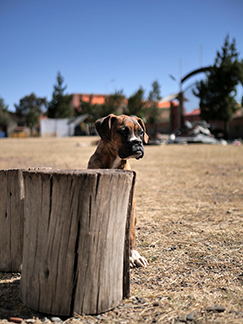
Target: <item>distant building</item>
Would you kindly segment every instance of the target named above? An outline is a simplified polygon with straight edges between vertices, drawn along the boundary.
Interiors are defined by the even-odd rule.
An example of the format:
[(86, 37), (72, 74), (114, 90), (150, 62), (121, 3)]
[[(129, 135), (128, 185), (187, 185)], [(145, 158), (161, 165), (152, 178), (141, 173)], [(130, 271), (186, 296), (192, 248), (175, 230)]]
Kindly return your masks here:
[(146, 123), (147, 130), (149, 134), (153, 134), (154, 135), (157, 133), (166, 134), (170, 133), (178, 128), (179, 107), (179, 103), (175, 100), (167, 101), (161, 100), (163, 101), (158, 102), (158, 107), (160, 111), (160, 116), (158, 121), (153, 125)]
[[(171, 133), (175, 131), (179, 128), (179, 110), (178, 93), (166, 97), (158, 102), (158, 107), (160, 111), (160, 117), (158, 121), (153, 125), (146, 123), (147, 130), (149, 134), (161, 133), (162, 134), (167, 134)], [(88, 102), (90, 99), (92, 104), (101, 104), (105, 103), (105, 99), (110, 95), (98, 94), (81, 94), (75, 93), (73, 95), (72, 104), (73, 108), (81, 113), (81, 107), (80, 100)], [(243, 138), (243, 107), (237, 111), (233, 118), (229, 123), (229, 136), (232, 138)], [(183, 121), (188, 120), (192, 122), (198, 122), (202, 121), (200, 115), (200, 109), (196, 109), (187, 114), (183, 106)], [(212, 130), (222, 131), (223, 127), (223, 122), (219, 121), (208, 121), (212, 126)], [(123, 109), (127, 103), (127, 99), (124, 99), (124, 104)], [(187, 98), (183, 98), (184, 101), (187, 101)]]
[(89, 102), (91, 99), (91, 104), (104, 104), (107, 97), (109, 97), (109, 95), (99, 94), (82, 94), (74, 93), (72, 98), (72, 102), (71, 103), (73, 108), (79, 112), (82, 112), (81, 104), (81, 100), (85, 102)]
[[(5, 134), (9, 137), (28, 137), (31, 135), (31, 131), (29, 127), (26, 126), (26, 122), (25, 117), (20, 118), (15, 114), (17, 113), (9, 112), (10, 117), (10, 121), (7, 127), (7, 134)], [(33, 136), (37, 136), (38, 134), (38, 129), (34, 128), (33, 129)]]
[[(157, 132), (166, 133), (170, 132), (178, 127), (178, 108), (179, 104), (173, 99), (177, 99), (175, 95), (170, 101), (166, 101), (162, 100), (163, 101), (158, 102), (158, 107), (160, 110), (160, 120), (156, 124)], [(101, 104), (105, 103), (105, 99), (110, 95), (96, 94), (80, 94), (74, 93), (72, 100), (72, 105), (74, 109), (81, 113), (82, 110), (80, 102), (81, 100), (87, 102), (91, 101), (92, 104)], [(148, 129), (148, 133), (155, 125), (146, 124)], [(122, 108), (126, 107), (128, 99), (124, 98), (124, 104)]]
[(40, 118), (40, 137), (66, 137), (70, 136), (91, 135), (97, 135), (94, 124), (94, 120), (92, 116), (85, 114), (77, 117), (69, 118), (58, 119), (50, 118)]

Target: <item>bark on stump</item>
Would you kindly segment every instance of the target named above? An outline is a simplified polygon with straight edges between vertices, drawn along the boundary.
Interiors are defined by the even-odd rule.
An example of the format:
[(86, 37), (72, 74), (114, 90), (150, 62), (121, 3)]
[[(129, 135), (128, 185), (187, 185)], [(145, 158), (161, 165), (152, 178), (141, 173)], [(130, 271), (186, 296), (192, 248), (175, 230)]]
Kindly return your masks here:
[(135, 173), (131, 171), (111, 170), (82, 170), (78, 171), (23, 171), (25, 190), (25, 226), (24, 231), (25, 235), (23, 253), (23, 264), (20, 293), (23, 302), (29, 307), (40, 312), (58, 315), (69, 316), (75, 313), (96, 314), (106, 311), (117, 306), (129, 293), (129, 236), (131, 209), (135, 178)]
[(22, 170), (12, 169), (7, 170), (0, 170), (0, 271), (13, 272), (19, 272), (21, 269), (22, 257), (23, 241), (24, 219), (24, 192), (22, 174)]

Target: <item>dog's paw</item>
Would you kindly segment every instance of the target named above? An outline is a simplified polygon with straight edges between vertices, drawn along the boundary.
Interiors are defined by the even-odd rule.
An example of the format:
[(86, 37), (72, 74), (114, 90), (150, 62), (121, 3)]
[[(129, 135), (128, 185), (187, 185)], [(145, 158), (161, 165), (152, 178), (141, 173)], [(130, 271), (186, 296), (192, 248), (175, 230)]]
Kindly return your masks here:
[(147, 262), (146, 258), (142, 257), (137, 250), (131, 250), (130, 253), (130, 268), (139, 267), (146, 267), (148, 264), (148, 260)]

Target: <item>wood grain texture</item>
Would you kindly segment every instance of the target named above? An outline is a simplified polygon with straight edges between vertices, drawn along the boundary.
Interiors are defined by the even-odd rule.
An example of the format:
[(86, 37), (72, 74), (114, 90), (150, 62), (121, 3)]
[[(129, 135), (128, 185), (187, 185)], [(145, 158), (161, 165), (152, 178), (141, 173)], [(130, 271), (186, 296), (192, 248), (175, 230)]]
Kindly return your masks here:
[(130, 216), (131, 198), (133, 194), (135, 173), (131, 171), (105, 170), (55, 171), (31, 171), (23, 171), (25, 190), (25, 218), (23, 260), (23, 266), (20, 290), (22, 301), (29, 307), (41, 312), (58, 315), (70, 315), (74, 313), (97, 314), (113, 308), (119, 304), (124, 296), (124, 292), (128, 293), (129, 287), (124, 288), (124, 260), (129, 263), (129, 248), (124, 248), (124, 244), (129, 245), (129, 233), (127, 229)]
[(132, 186), (130, 193), (129, 201), (127, 213), (127, 217), (125, 233), (124, 252), (124, 258), (123, 279), (123, 299), (131, 297), (130, 296), (130, 247), (130, 232), (132, 216), (132, 212), (134, 200), (133, 198), (135, 189), (136, 175), (135, 171), (134, 174)]
[(24, 194), (22, 174), (22, 170), (12, 169), (10, 170), (0, 170), (0, 241), (0, 271), (13, 272), (19, 272), (21, 269), (22, 257), (23, 241), (24, 219)]

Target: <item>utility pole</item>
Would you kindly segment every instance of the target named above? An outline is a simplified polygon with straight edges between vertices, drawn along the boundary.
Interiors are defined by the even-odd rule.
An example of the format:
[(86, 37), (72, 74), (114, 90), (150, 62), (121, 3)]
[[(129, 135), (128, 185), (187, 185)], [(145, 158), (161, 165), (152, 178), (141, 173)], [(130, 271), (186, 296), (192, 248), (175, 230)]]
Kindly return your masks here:
[(183, 124), (183, 96), (182, 85), (182, 81), (181, 81), (182, 79), (181, 78), (179, 82), (173, 75), (169, 75), (172, 80), (177, 82), (179, 86), (179, 90), (178, 97), (179, 102), (178, 117), (178, 129), (182, 129), (181, 128)]
[(181, 85), (181, 81), (180, 83), (180, 89), (178, 97), (179, 101), (179, 109), (178, 124), (178, 128), (181, 129), (183, 125), (183, 93)]

